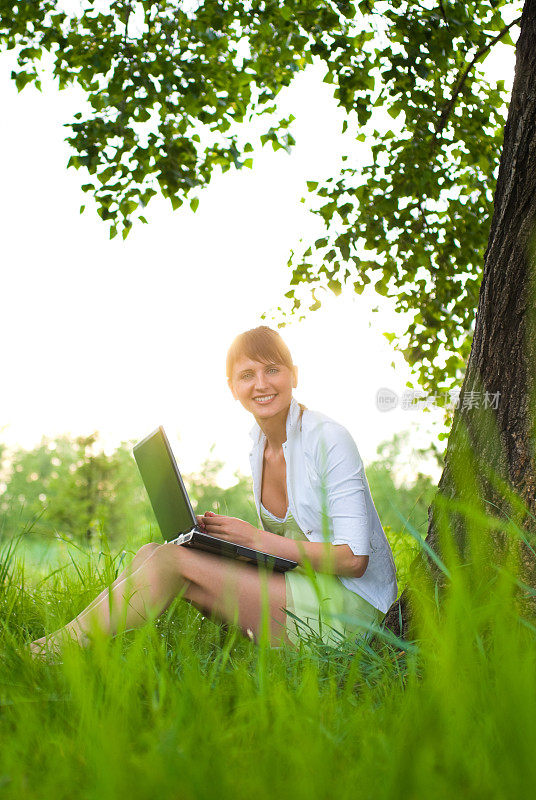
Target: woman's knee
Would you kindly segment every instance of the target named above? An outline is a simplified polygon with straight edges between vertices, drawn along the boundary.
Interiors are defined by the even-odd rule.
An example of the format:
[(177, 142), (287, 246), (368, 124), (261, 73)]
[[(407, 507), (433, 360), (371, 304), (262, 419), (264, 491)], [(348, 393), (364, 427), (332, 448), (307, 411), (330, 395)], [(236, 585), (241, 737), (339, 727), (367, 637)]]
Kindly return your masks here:
[(154, 542), (152, 542), (144, 545), (137, 551), (134, 557), (134, 561), (139, 562), (143, 562), (148, 558), (153, 555), (160, 545)]
[(189, 573), (188, 563), (192, 554), (185, 549), (173, 543), (164, 543), (155, 547), (150, 554), (151, 556), (151, 570), (155, 575), (155, 577), (186, 577), (185, 573)]

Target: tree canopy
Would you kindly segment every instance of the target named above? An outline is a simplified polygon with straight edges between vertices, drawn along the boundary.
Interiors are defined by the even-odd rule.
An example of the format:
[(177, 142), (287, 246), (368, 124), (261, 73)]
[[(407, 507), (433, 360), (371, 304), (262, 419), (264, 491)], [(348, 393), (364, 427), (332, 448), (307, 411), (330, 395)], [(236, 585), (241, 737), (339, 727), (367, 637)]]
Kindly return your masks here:
[[(504, 82), (488, 82), (481, 64), (496, 43), (511, 44), (522, 3), (492, 0), (461, 3), (456, 0), (363, 0), (272, 0), (185, 2), (178, 0), (122, 0), (98, 4), (81, 2), (76, 12), (50, 0), (10, 3), (0, 0), (0, 47), (17, 51), (18, 67), (12, 74), (19, 90), (39, 80), (43, 70), (51, 71), (63, 88), (75, 82), (86, 91), (88, 103), (67, 125), (73, 154), (68, 164), (88, 174), (82, 188), (95, 198), (99, 215), (110, 224), (110, 235), (127, 234), (136, 220), (146, 223), (145, 208), (157, 192), (168, 198), (176, 209), (188, 199), (193, 210), (215, 170), (250, 167), (257, 143), (292, 149), (292, 118), (277, 113), (277, 94), (300, 71), (317, 59), (325, 66), (325, 82), (333, 84), (335, 99), (346, 115), (343, 126), (349, 146), (338, 174), (321, 183), (312, 175), (308, 185), (313, 209), (325, 220), (325, 235), (298, 248), (290, 260), (289, 310), (319, 307), (318, 289), (362, 291), (371, 281), (379, 295), (394, 297), (397, 309), (414, 313), (400, 347), (426, 390), (446, 389), (459, 379), (469, 351), (503, 134), (506, 96)], [(351, 145), (357, 140), (371, 143), (371, 161), (362, 168)]]

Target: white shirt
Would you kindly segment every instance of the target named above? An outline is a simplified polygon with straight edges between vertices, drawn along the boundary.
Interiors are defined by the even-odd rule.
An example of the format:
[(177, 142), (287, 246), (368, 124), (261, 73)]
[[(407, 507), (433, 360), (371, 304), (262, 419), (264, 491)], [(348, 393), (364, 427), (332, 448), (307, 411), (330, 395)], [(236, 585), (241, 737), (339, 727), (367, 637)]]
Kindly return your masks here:
[[(369, 555), (369, 564), (361, 578), (338, 576), (342, 583), (385, 614), (397, 596), (396, 570), (391, 550), (372, 500), (362, 461), (355, 443), (350, 434), (343, 426), (319, 412), (305, 409), (300, 422), (300, 406), (293, 397), (286, 421), (287, 440), (283, 444), (283, 452), (286, 464), (286, 482), (290, 512), (309, 541), (316, 542), (328, 541), (333, 544), (348, 544), (355, 555)], [(256, 422), (250, 433), (255, 445), (250, 454), (255, 504), (260, 521), (260, 507), (263, 461), (266, 438)]]

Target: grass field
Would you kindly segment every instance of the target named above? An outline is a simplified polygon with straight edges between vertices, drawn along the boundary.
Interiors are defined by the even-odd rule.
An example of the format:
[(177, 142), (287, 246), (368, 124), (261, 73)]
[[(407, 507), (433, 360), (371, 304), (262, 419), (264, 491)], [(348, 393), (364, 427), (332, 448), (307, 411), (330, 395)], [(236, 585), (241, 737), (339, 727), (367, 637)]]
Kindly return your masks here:
[(86, 554), (62, 544), (41, 568), (34, 566), (40, 552), (26, 553), (11, 542), (0, 542), (0, 798), (111, 798), (304, 798), (522, 798), (530, 796), (536, 788), (536, 629), (522, 616), (513, 595), (516, 577), (513, 565), (448, 561), (450, 588), (440, 605), (433, 586), (414, 589), (419, 618), (416, 640), (408, 643), (378, 639), (371, 644), (346, 642), (336, 649), (305, 641), (301, 649), (273, 649), (252, 643), (233, 630), (206, 619), (180, 599), (155, 623), (109, 640), (97, 638), (90, 649), (66, 648), (62, 664), (33, 663), (22, 644), (68, 621), (117, 575), (121, 554)]

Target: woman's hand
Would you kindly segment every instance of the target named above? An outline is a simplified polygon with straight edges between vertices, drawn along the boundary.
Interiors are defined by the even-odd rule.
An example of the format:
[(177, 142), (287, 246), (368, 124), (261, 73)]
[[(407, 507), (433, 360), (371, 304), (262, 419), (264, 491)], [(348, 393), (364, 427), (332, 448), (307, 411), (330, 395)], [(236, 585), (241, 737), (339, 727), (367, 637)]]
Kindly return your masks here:
[(201, 530), (211, 535), (237, 544), (255, 549), (255, 541), (258, 530), (251, 524), (237, 518), (216, 514), (207, 510), (204, 515), (197, 515), (198, 524)]

